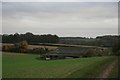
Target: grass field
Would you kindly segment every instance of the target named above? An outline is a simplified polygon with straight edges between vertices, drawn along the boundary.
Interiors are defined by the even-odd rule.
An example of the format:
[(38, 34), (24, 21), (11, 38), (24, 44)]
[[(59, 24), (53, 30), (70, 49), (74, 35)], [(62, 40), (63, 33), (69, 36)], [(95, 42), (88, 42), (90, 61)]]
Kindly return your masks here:
[[(112, 63), (116, 58), (115, 56), (104, 57), (100, 57), (84, 58), (68, 59), (58, 60), (54, 60), (48, 61), (35, 59), (39, 56), (35, 55), (27, 54), (28, 55), (23, 55), (12, 53), (13, 54), (7, 53), (3, 53), (3, 63), (2, 67), (3, 73), (3, 78), (67, 78), (78, 78), (97, 77), (102, 71), (108, 67), (108, 65)], [(114, 69), (113, 74), (109, 74), (113, 77), (117, 77), (117, 69)], [(111, 77), (110, 75), (109, 77)]]

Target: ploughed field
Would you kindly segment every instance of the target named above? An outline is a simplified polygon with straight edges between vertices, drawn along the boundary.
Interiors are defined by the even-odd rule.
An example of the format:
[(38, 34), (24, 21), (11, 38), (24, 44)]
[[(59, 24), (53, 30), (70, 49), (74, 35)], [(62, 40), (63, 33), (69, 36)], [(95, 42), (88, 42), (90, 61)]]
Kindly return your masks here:
[(106, 73), (103, 71), (107, 71), (109, 72), (109, 76), (108, 74), (107, 77), (112, 78), (116, 78), (118, 76), (117, 73), (117, 62), (116, 65), (112, 65), (114, 66), (111, 71), (106, 70), (111, 64), (117, 60), (117, 57), (115, 56), (107, 56), (99, 57), (81, 58), (67, 59), (55, 60), (51, 60), (47, 61), (45, 60), (37, 59), (38, 55), (29, 54), (13, 53), (7, 53), (3, 52), (2, 58), (3, 60), (2, 71), (3, 69), (2, 74), (3, 78), (93, 78), (100, 77), (102, 75), (104, 76), (103, 72)]

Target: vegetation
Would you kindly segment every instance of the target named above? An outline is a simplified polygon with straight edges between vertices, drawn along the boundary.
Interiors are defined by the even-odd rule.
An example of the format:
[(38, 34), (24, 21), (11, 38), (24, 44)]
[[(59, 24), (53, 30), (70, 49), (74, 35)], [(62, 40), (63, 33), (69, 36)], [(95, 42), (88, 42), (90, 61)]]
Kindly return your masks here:
[[(99, 36), (95, 38), (75, 37), (64, 37), (60, 38), (56, 35), (50, 35), (52, 34), (44, 35), (35, 35), (29, 32), (25, 34), (19, 34), (17, 33), (13, 35), (0, 35), (0, 37), (2, 36), (3, 43), (11, 43), (13, 44), (9, 45), (5, 45), (3, 44), (2, 49), (3, 51), (7, 51), (5, 52), (3, 52), (3, 66), (2, 64), (3, 70), (3, 78), (92, 78), (99, 77), (99, 76), (104, 70), (108, 68), (111, 63), (117, 59), (115, 55), (119, 55), (120, 51), (120, 49), (119, 36)], [(43, 57), (45, 53), (45, 58), (48, 52), (49, 55), (50, 53), (59, 54), (68, 58), (71, 57), (76, 57), (78, 58), (68, 59), (57, 60), (53, 60), (45, 61), (47, 60), (42, 60), (42, 55)], [(118, 75), (117, 76), (118, 70), (116, 64), (115, 66), (111, 72), (108, 77), (116, 78)], [(29, 54), (22, 54), (24, 53), (31, 53)], [(55, 55), (56, 58), (56, 56), (58, 57), (60, 55)], [(35, 45), (30, 45), (30, 44), (34, 44)], [(103, 57), (98, 57), (98, 56), (102, 56)], [(112, 56), (111, 53), (112, 52), (113, 54)], [(110, 57), (107, 55), (111, 55)], [(60, 44), (63, 43), (65, 44)]]
[[(85, 57), (89, 57), (100, 56), (104, 56), (111, 55), (111, 52), (109, 48), (103, 47), (90, 46), (72, 45), (60, 44), (42, 44), (41, 43), (42, 47), (37, 45), (30, 45), (30, 47), (26, 41), (22, 41), (22, 42), (12, 45), (7, 45), (7, 44), (5, 45), (4, 43), (3, 47), (3, 51), (12, 52), (23, 53), (27, 53), (32, 54), (30, 53), (35, 54), (42, 55), (47, 53), (48, 54), (62, 54), (63, 56), (66, 55), (66, 58), (68, 56)], [(50, 46), (48, 48), (48, 45)], [(46, 45), (47, 45), (47, 48), (46, 46)], [(55, 46), (57, 47), (54, 47)]]
[(99, 46), (111, 47), (116, 43), (114, 42), (118, 42), (120, 37), (118, 34), (118, 36), (116, 35), (117, 36), (108, 35), (106, 36), (100, 36), (96, 37), (96, 45)]
[(29, 49), (28, 46), (29, 46), (27, 42), (28, 41), (22, 41), (22, 42), (14, 44), (15, 45), (3, 45), (2, 47), (2, 51), (11, 52), (24, 53), (29, 53), (30, 55), (30, 53), (34, 54), (38, 54), (41, 55), (46, 53), (50, 51), (51, 50), (47, 50), (49, 49), (45, 47), (41, 47)]
[(112, 49), (114, 55), (115, 52), (115, 55), (120, 55), (120, 38), (118, 41), (113, 44)]
[(118, 61), (112, 70), (109, 76), (111, 78), (115, 78), (119, 76), (119, 69), (120, 65), (118, 68), (118, 63), (119, 65)]
[[(99, 75), (104, 69), (101, 67), (104, 67), (105, 64), (109, 65), (113, 61), (117, 58), (115, 56), (101, 57), (85, 58), (68, 59), (60, 60), (51, 60), (53, 61), (38, 60), (36, 59), (37, 55), (33, 55), (27, 54), (28, 55), (13, 53), (3, 53), (3, 66), (2, 64), (3, 70), (3, 78), (67, 78), (88, 78)], [(117, 74), (115, 70), (114, 75), (116, 79), (116, 76)], [(106, 68), (108, 67), (106, 66), (105, 66)], [(91, 74), (93, 75), (90, 75)]]
[(111, 47), (115, 44), (114, 43), (118, 41), (118, 39), (120, 36), (116, 35), (106, 35), (104, 36), (97, 36), (96, 38), (92, 38), (78, 37), (60, 37), (60, 38), (59, 42), (65, 44), (70, 44), (83, 45), (96, 46), (100, 46), (104, 47), (102, 46), (107, 47)]
[(119, 37), (120, 37), (119, 35), (112, 35), (98, 36), (95, 38), (78, 37), (59, 37), (56, 35), (46, 34), (48, 35), (35, 35), (32, 33), (28, 32), (24, 34), (18, 34), (18, 33), (7, 35), (9, 34), (6, 34), (0, 35), (1, 38), (2, 36), (2, 43), (17, 43), (22, 41), (26, 41), (30, 44), (34, 44), (45, 43), (58, 43), (67, 44), (82, 45), (93, 46), (97, 46), (112, 47), (115, 43), (116, 42), (117, 42)]
[(96, 39), (95, 38), (91, 38), (79, 37), (60, 37), (60, 38), (59, 42), (63, 44), (71, 44), (78, 45), (82, 45), (95, 46), (95, 43)]
[(15, 52), (17, 52), (22, 53), (22, 52), (26, 53), (27, 51), (28, 45), (27, 41), (22, 41), (22, 42), (14, 44), (15, 45), (3, 45), (2, 47), (2, 51)]
[(59, 39), (57, 35), (50, 35), (52, 34), (44, 35), (35, 35), (29, 32), (25, 33), (27, 34), (18, 34), (18, 33), (7, 35), (9, 34), (5, 34), (1, 35), (2, 37), (2, 43), (17, 43), (22, 41), (26, 41), (30, 44), (41, 43), (57, 43)]

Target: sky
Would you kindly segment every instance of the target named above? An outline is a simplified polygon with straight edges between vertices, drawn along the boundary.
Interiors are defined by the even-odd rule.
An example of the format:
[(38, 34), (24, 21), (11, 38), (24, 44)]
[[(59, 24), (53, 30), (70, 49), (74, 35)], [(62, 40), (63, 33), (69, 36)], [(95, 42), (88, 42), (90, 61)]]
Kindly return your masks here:
[(119, 0), (0, 0), (0, 1), (5, 2), (119, 2)]
[(114, 35), (118, 34), (118, 3), (116, 2), (7, 2), (7, 1), (2, 3), (2, 33), (5, 34), (22, 33), (31, 32), (35, 34), (55, 34), (62, 37), (72, 36), (75, 37), (77, 36), (78, 37), (82, 36), (87, 37), (94, 37), (102, 35)]

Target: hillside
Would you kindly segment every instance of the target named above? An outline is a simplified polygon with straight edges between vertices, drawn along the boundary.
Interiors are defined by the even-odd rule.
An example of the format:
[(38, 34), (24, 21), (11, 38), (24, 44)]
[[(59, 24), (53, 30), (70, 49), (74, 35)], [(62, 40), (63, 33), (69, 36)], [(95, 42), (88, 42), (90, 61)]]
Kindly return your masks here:
[[(48, 61), (35, 59), (39, 56), (35, 55), (24, 54), (8, 53), (3, 53), (3, 66), (2, 64), (3, 70), (3, 78), (67, 78), (81, 78), (98, 77), (100, 73), (101, 74), (115, 59), (116, 61), (116, 57), (114, 56), (97, 57), (87, 58), (68, 59), (58, 60), (54, 60)], [(117, 77), (117, 71), (118, 70), (114, 71), (114, 72), (113, 76), (109, 76), (115, 78)]]

